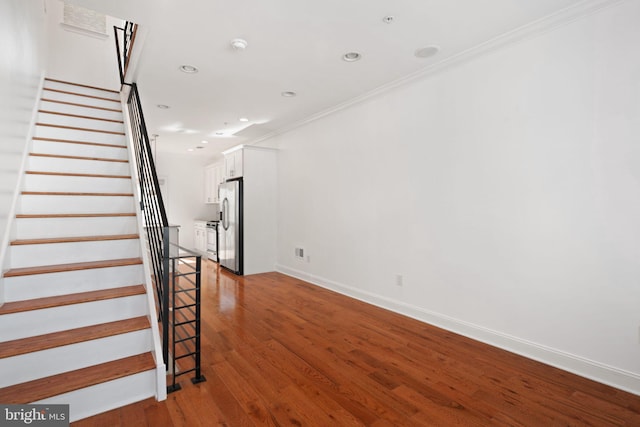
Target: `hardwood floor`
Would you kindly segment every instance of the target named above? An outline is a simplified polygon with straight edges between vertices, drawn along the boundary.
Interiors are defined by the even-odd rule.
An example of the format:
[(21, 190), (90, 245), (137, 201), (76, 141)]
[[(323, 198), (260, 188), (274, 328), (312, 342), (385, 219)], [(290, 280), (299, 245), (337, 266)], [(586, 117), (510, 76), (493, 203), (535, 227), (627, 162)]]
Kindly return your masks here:
[(172, 393), (164, 403), (151, 399), (74, 423), (78, 427), (101, 426), (269, 426), (486, 426), (640, 426), (640, 397), (571, 374), (346, 297), (278, 273), (270, 273), (239, 278), (218, 271), (212, 262), (204, 264), (202, 347), (204, 383), (194, 385), (186, 378), (181, 379), (182, 390)]

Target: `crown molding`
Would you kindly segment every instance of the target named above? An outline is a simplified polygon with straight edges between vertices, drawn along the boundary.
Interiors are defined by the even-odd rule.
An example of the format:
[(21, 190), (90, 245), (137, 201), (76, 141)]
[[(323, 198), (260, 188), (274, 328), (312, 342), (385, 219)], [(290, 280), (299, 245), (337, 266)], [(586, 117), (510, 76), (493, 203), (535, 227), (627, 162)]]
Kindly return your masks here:
[(383, 85), (356, 97), (319, 112), (286, 126), (259, 137), (246, 143), (248, 145), (253, 145), (285, 133), (329, 115), (383, 94), (399, 87), (436, 74), (502, 48), (542, 34), (548, 32), (606, 8), (625, 2), (630, 0), (585, 0), (583, 1), (510, 31), (417, 71), (406, 76)]

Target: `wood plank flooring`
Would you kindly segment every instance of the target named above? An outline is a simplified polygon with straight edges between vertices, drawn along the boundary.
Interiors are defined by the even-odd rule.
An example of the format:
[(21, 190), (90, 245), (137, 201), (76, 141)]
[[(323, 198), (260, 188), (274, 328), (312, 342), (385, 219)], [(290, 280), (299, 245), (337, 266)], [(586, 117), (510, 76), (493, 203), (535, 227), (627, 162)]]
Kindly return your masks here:
[(349, 298), (277, 273), (270, 273), (239, 278), (217, 270), (215, 264), (208, 261), (203, 264), (203, 289), (202, 364), (206, 382), (194, 385), (186, 378), (181, 378), (182, 390), (172, 393), (164, 403), (150, 399), (74, 423), (78, 427), (107, 426), (155, 426), (180, 427), (224, 425), (231, 426), (640, 426), (640, 397), (580, 377)]
[(127, 376), (155, 369), (155, 362), (151, 353), (144, 353), (108, 362), (102, 364), (80, 369), (71, 374), (64, 373), (7, 387), (0, 390), (0, 401), (4, 404), (21, 404), (25, 402), (34, 402), (58, 395)]
[(54, 265), (27, 267), (10, 269), (4, 273), (4, 277), (12, 277), (37, 274), (55, 273), (65, 271), (75, 271), (89, 269), (115, 267), (142, 264), (142, 258), (127, 258), (125, 259), (120, 259), (97, 261)]
[(0, 315), (50, 308), (95, 301), (145, 294), (145, 288), (143, 284), (129, 286), (103, 289), (99, 290), (61, 295), (9, 302), (3, 304), (0, 308)]
[(0, 359), (53, 348), (117, 335), (140, 330), (148, 329), (150, 326), (147, 316), (142, 316), (133, 318), (72, 329), (9, 341), (5, 341), (0, 349)]

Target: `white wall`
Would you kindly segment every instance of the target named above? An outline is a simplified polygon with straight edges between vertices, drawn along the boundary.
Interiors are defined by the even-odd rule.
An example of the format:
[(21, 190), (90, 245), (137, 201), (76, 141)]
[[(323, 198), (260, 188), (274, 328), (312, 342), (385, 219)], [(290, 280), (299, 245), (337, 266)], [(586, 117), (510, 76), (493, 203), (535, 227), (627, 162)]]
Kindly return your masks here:
[(107, 16), (107, 37), (93, 36), (67, 30), (61, 24), (63, 16), (64, 4), (61, 0), (46, 0), (48, 11), (48, 23), (49, 27), (48, 38), (47, 77), (53, 78), (115, 90), (120, 90), (120, 84), (113, 29), (114, 24), (122, 27), (122, 20)]
[(28, 142), (33, 110), (36, 104), (42, 73), (45, 67), (45, 8), (42, 0), (5, 0), (0, 3), (0, 181), (0, 263), (2, 263), (4, 246), (8, 237), (8, 221), (18, 181), (24, 151)]
[(180, 245), (188, 249), (194, 249), (194, 231), (193, 224), (195, 219), (209, 220), (217, 216), (217, 204), (204, 204), (204, 165), (211, 163), (209, 159), (199, 157), (195, 154), (178, 154), (174, 153), (158, 152), (156, 159), (157, 176), (167, 178), (168, 194), (164, 195), (168, 219), (170, 224), (180, 225)]
[[(640, 393), (640, 58), (638, 53), (640, 1), (627, 1), (548, 32), (489, 53), (312, 122), (275, 138), (279, 148), (279, 270), (586, 375)], [(303, 246), (310, 256), (309, 262), (294, 259), (294, 246)], [(403, 275), (403, 287), (396, 286), (396, 274)]]

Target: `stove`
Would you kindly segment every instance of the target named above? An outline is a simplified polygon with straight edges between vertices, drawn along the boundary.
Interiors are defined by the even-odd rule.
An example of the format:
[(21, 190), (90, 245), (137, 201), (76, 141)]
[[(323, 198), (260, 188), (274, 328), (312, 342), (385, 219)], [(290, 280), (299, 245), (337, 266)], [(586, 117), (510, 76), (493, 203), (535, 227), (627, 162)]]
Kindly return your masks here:
[(219, 262), (218, 253), (218, 227), (219, 221), (217, 220), (206, 221), (207, 235), (207, 257), (211, 260), (215, 262)]

